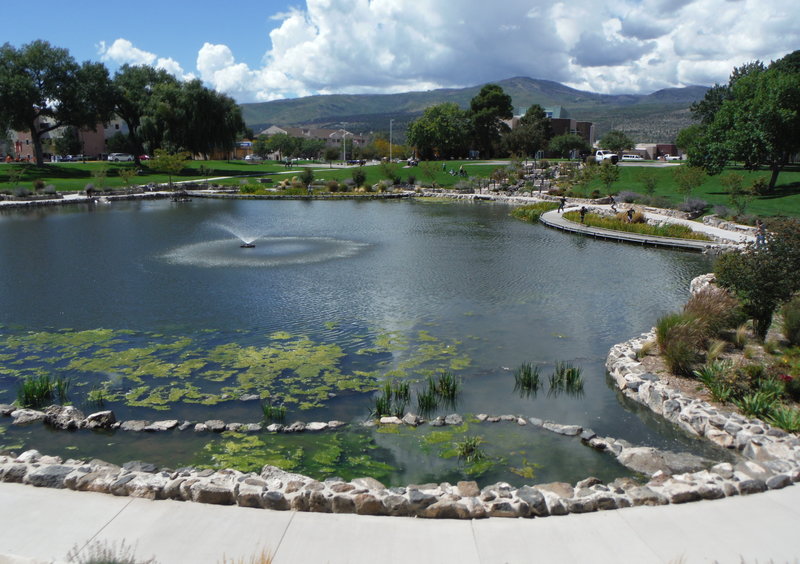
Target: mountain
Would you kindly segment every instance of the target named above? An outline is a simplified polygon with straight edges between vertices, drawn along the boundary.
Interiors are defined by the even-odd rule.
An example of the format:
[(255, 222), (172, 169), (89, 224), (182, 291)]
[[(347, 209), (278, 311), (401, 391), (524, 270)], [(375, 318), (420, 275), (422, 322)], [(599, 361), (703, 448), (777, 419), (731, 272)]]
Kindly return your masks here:
[[(610, 95), (577, 90), (556, 82), (522, 77), (516, 77), (496, 82), (512, 99), (515, 112), (522, 113), (532, 104), (564, 107), (572, 118), (594, 122), (598, 138), (611, 129), (621, 129), (638, 142), (668, 142), (673, 140), (680, 129), (692, 123), (688, 108), (693, 102), (703, 98), (708, 88), (700, 86), (664, 89), (645, 95), (626, 94)], [(465, 108), (484, 85), (477, 85), (472, 87), (379, 95), (368, 94), (354, 95), (342, 94), (322, 95), (241, 105), (246, 124), (257, 132), (271, 125), (313, 125), (319, 127), (343, 127), (356, 132), (388, 132), (390, 119), (394, 120), (395, 142), (402, 142), (408, 123), (419, 117), (427, 107), (444, 102), (454, 102)]]

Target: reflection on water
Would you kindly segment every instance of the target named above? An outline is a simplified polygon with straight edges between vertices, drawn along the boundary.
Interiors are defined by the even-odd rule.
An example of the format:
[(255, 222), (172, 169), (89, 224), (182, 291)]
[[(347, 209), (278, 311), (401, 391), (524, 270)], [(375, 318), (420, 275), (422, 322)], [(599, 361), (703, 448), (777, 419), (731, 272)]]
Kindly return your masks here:
[[(415, 390), (432, 374), (449, 369), (462, 380), (459, 412), (528, 415), (592, 428), (598, 433), (663, 447), (682, 448), (690, 442), (624, 407), (605, 379), (604, 360), (610, 346), (649, 329), (660, 315), (678, 308), (687, 296), (689, 279), (711, 268), (705, 256), (585, 239), (512, 220), (507, 206), (399, 201), (386, 202), (196, 201), (176, 206), (164, 201), (117, 203), (87, 213), (78, 207), (0, 216), (0, 237), (5, 243), (0, 248), (0, 355), (7, 354), (0, 377), (0, 402), (14, 397), (19, 370), (47, 365), (53, 349), (24, 352), (14, 345), (23, 335), (106, 330), (114, 332), (112, 344), (76, 352), (69, 360), (48, 364), (64, 370), (79, 357), (84, 363), (78, 379), (111, 362), (107, 357), (140, 358), (136, 370), (107, 371), (123, 379), (122, 395), (149, 385), (136, 402), (118, 396), (109, 406), (128, 416), (146, 419), (177, 418), (255, 421), (261, 417), (259, 402), (241, 402), (236, 394), (242, 390), (277, 390), (282, 396), (313, 397), (311, 401), (288, 402), (287, 419), (363, 421), (374, 402), (374, 391), (385, 379), (407, 379)], [(481, 479), (510, 479), (508, 468), (540, 467), (536, 476), (573, 476), (584, 447), (553, 447), (566, 440), (508, 426), (485, 431), (487, 441), (517, 454)], [(175, 464), (213, 458), (226, 449), (214, 437), (176, 436), (159, 446), (133, 437), (68, 434), (78, 452), (103, 457), (109, 443), (126, 456)], [(442, 458), (441, 477), (455, 472), (435, 449), (423, 456), (415, 439), (372, 432), (370, 454), (390, 465), (389, 481), (408, 479), (415, 464), (435, 469)], [(582, 394), (516, 394), (513, 373), (522, 363), (534, 363), (546, 376), (563, 360), (582, 368)], [(9, 429), (0, 437), (0, 445), (22, 440), (43, 450), (67, 448), (61, 435)], [(238, 221), (258, 237), (255, 249), (239, 249), (239, 237), (221, 237), (220, 225)], [(344, 442), (318, 455), (345, 465), (358, 441)], [(169, 412), (157, 411), (141, 398), (163, 401)], [(595, 473), (617, 473), (616, 462), (602, 470)], [(218, 402), (192, 401), (208, 393)], [(276, 343), (284, 335), (297, 346)]]

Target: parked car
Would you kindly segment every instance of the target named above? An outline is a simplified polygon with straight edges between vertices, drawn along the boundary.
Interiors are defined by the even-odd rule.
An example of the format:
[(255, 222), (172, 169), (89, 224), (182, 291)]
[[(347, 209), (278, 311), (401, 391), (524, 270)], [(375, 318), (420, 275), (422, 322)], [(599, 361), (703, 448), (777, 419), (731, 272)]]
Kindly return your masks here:
[(678, 161), (682, 160), (681, 156), (679, 155), (671, 155), (667, 154), (666, 156), (665, 154), (665, 160), (668, 161)]
[(139, 160), (142, 161), (150, 160), (151, 157), (150, 156), (146, 154), (139, 155)]
[(113, 162), (129, 162), (134, 160), (133, 155), (126, 153), (112, 153), (108, 155), (107, 160)]
[(84, 155), (66, 155), (62, 157), (61, 157), (60, 161), (63, 162), (81, 162), (87, 160), (87, 157)]
[(251, 162), (258, 162), (262, 161), (261, 157), (257, 155), (253, 154), (249, 154), (244, 157), (244, 161)]
[(623, 154), (622, 156), (622, 160), (625, 161), (643, 161), (644, 159), (641, 155), (635, 154)]

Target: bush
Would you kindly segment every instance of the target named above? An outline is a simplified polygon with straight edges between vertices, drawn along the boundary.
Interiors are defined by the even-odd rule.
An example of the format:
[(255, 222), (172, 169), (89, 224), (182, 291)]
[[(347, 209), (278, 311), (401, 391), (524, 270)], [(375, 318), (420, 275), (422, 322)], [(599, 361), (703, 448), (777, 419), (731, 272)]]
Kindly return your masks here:
[(299, 177), (300, 182), (305, 186), (312, 185), (314, 178), (314, 171), (310, 168), (304, 168)]
[(800, 296), (796, 296), (782, 307), (783, 326), (783, 334), (790, 343), (795, 346), (800, 346)]
[(511, 213), (512, 217), (533, 223), (537, 222), (541, 214), (558, 208), (558, 204), (551, 202), (538, 202), (538, 203), (515, 208)]
[(51, 195), (56, 195), (57, 193), (56, 188), (53, 184), (48, 184), (48, 185), (44, 187), (43, 192), (44, 194)]
[(709, 204), (704, 200), (697, 198), (690, 198), (678, 205), (678, 209), (693, 216), (697, 216), (701, 215), (709, 208)]
[(339, 188), (339, 183), (335, 180), (328, 180), (325, 185), (327, 190), (332, 193), (338, 192)]
[(44, 180), (40, 179), (36, 179), (33, 183), (34, 190), (35, 192), (39, 192), (43, 190), (45, 186), (45, 184)]
[(408, 176), (407, 183), (408, 185), (413, 186), (416, 184), (417, 179), (415, 175), (413, 174), (409, 174)]
[(713, 214), (717, 215), (719, 217), (724, 218), (728, 218), (732, 217), (731, 210), (727, 206), (721, 205), (715, 205), (712, 209)]
[(705, 343), (714, 338), (720, 337), (723, 333), (733, 329), (743, 321), (743, 316), (737, 299), (725, 290), (714, 286), (708, 286), (693, 295), (684, 306), (684, 311), (696, 317), (702, 326), (703, 339)]
[(366, 179), (366, 172), (360, 167), (353, 170), (351, 174), (355, 187), (359, 187), (363, 185)]
[(627, 212), (620, 212), (615, 215), (616, 219), (621, 222), (632, 223), (639, 223), (641, 224), (646, 223), (646, 219), (643, 213), (639, 211), (635, 211), (629, 222)]
[(13, 194), (15, 197), (27, 197), (31, 195), (31, 191), (28, 188), (20, 187), (19, 186), (15, 188), (14, 187)]
[(669, 370), (674, 374), (684, 376), (691, 376), (695, 367), (699, 362), (701, 358), (698, 347), (703, 335), (702, 324), (695, 315), (685, 312), (666, 315), (659, 319), (656, 325), (656, 339)]
[(755, 194), (760, 195), (764, 195), (769, 193), (769, 183), (765, 177), (759, 177), (753, 181), (751, 187), (751, 191)]
[(630, 191), (620, 191), (616, 196), (616, 201), (623, 203), (633, 203), (642, 199), (642, 195), (638, 193)]

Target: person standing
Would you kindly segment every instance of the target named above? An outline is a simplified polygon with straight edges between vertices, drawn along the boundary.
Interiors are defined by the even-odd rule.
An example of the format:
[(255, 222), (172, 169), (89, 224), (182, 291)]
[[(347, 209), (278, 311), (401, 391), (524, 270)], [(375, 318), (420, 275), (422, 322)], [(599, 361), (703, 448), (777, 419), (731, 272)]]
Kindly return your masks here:
[(564, 196), (563, 195), (560, 199), (559, 208), (558, 206), (557, 212), (561, 212), (563, 213), (566, 201), (566, 197)]

